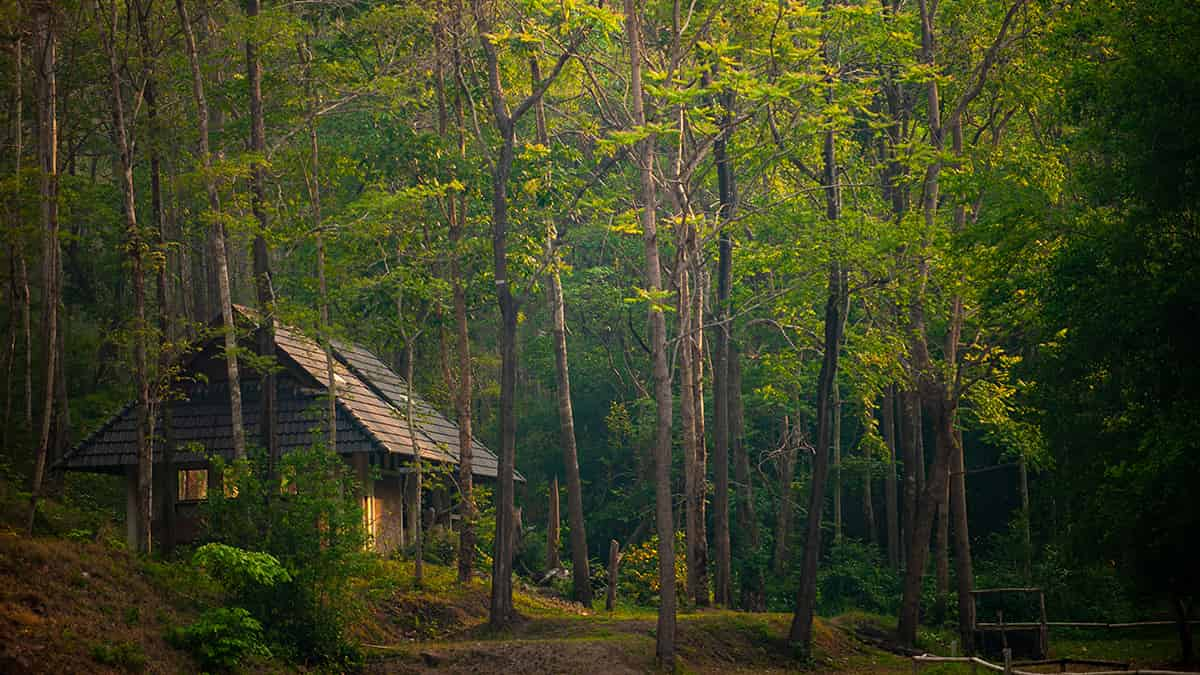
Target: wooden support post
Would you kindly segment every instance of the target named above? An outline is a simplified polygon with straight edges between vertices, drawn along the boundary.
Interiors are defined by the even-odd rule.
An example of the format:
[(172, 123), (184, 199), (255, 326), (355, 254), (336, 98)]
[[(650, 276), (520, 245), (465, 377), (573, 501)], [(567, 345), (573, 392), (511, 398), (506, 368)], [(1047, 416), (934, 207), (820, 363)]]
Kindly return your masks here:
[(1005, 647), (1002, 652), (1003, 658), (1003, 671), (1004, 675), (1012, 675), (1013, 670), (1012, 663), (1012, 652), (1011, 648)]
[(1003, 613), (1003, 610), (997, 610), (997, 621), (999, 624), (1002, 642), (1002, 647), (1006, 652), (1009, 648)]
[(606, 610), (610, 612), (614, 610), (616, 598), (616, 589), (618, 580), (619, 552), (619, 545), (616, 539), (610, 540), (610, 546), (608, 568), (608, 588), (606, 600)]

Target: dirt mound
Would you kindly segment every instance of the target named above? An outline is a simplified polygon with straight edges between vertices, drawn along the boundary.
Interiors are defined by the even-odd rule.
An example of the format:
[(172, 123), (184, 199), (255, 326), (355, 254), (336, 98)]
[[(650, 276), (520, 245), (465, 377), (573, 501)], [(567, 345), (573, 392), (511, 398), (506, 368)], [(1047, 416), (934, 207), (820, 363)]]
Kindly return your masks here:
[(0, 672), (58, 673), (139, 671), (172, 673), (198, 670), (188, 655), (169, 646), (164, 639), (167, 628), (193, 619), (185, 610), (171, 606), (149, 582), (137, 560), (124, 551), (96, 543), (46, 538), (28, 539), (9, 530), (0, 530)]

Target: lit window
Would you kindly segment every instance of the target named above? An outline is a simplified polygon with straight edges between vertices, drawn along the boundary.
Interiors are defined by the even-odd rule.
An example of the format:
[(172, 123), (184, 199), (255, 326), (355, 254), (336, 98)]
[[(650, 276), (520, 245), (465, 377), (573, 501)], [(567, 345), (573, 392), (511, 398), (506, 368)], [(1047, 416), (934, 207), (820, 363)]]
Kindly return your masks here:
[(178, 501), (200, 501), (207, 498), (208, 471), (204, 469), (184, 469), (178, 471)]

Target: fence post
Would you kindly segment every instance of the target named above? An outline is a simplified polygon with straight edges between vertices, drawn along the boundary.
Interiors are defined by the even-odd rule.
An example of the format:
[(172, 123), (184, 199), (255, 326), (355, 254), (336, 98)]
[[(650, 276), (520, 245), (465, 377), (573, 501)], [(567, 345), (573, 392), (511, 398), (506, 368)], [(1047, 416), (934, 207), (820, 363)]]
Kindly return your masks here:
[(1003, 671), (1004, 675), (1012, 675), (1012, 652), (1011, 648), (1004, 648), (1002, 652), (1003, 658)]

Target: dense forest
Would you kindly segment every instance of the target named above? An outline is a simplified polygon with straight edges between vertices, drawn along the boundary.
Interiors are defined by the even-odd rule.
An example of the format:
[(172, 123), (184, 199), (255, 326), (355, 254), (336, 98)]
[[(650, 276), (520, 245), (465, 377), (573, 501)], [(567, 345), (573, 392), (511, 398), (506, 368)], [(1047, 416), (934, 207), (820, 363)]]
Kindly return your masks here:
[[(608, 566), (621, 557), (619, 602), (656, 608), (655, 657), (664, 667), (676, 663), (676, 615), (706, 607), (791, 614), (786, 641), (799, 660), (812, 657), (815, 618), (857, 610), (893, 617), (894, 645), (920, 647), (926, 627), (945, 627), (967, 653), (976, 646), (976, 589), (1039, 587), (1051, 621), (1172, 621), (1178, 662), (1192, 662), (1200, 474), (1200, 6), (1191, 0), (623, 0), (307, 0), (10, 0), (0, 3), (2, 245), (0, 335), (4, 527), (16, 536), (53, 536), (63, 508), (91, 513), (86, 538), (123, 517), (143, 523), (137, 547), (146, 560), (227, 569), (226, 621), (254, 622), (296, 662), (353, 660), (336, 597), (362, 569), (362, 503), (338, 453), (336, 343), (365, 345), (456, 426), (462, 452), (456, 467), (408, 457), (417, 490), (449, 494), (454, 527), (415, 520), (416, 539), (391, 556), (410, 562), (417, 582), (443, 564), (488, 588), (488, 623), (501, 631), (523, 612), (513, 594), (540, 582), (588, 608), (617, 583)], [(187, 387), (189, 361), (206, 343), (219, 345), (232, 423), (224, 490), (211, 490), (201, 549), (150, 534), (153, 501), (174, 498), (172, 455), (171, 407)], [(325, 350), (328, 410), (311, 432), (313, 452), (280, 454), (275, 429), (276, 325), (305, 333)], [(123, 478), (62, 471), (61, 459), (127, 404), (136, 417), (137, 493), (126, 516)], [(262, 383), (256, 434), (243, 425), (243, 378)], [(494, 481), (472, 473), (474, 439), (499, 458)], [(272, 624), (285, 585), (293, 619)]]

